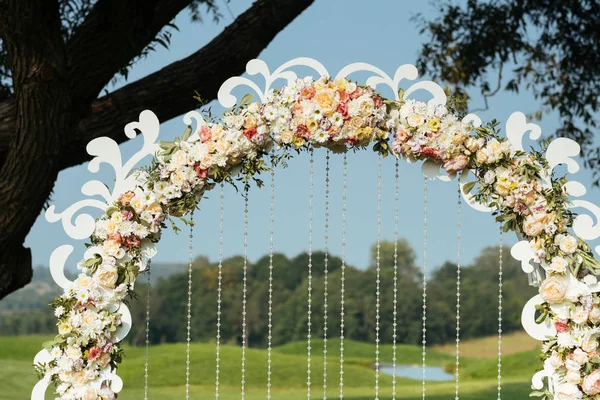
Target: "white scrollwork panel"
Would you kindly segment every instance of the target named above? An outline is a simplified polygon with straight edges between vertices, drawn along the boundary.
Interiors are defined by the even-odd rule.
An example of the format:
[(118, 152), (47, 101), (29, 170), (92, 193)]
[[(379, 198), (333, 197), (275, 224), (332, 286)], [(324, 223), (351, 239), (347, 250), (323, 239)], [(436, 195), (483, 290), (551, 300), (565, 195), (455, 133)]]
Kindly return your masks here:
[(529, 138), (537, 141), (541, 136), (541, 129), (539, 125), (532, 123), (527, 123), (525, 114), (521, 112), (514, 112), (509, 117), (506, 123), (506, 135), (513, 148), (517, 150), (524, 150), (523, 143), (523, 138), (527, 132), (530, 132)]
[(72, 282), (65, 276), (64, 271), (66, 261), (73, 251), (73, 246), (69, 245), (63, 245), (56, 248), (51, 255), (49, 263), (51, 275), (56, 284), (63, 289), (65, 289), (71, 286)]
[(222, 106), (229, 108), (235, 106), (238, 102), (237, 97), (231, 93), (236, 87), (244, 85), (253, 90), (259, 97), (262, 102), (266, 102), (269, 93), (273, 82), (279, 79), (285, 79), (290, 86), (297, 78), (297, 73), (286, 69), (296, 66), (304, 66), (309, 67), (316, 71), (321, 76), (329, 76), (329, 74), (323, 65), (319, 62), (311, 58), (303, 57), (290, 60), (278, 68), (271, 74), (267, 65), (264, 61), (257, 59), (250, 60), (246, 66), (246, 72), (250, 75), (262, 75), (265, 80), (265, 85), (263, 90), (252, 80), (246, 77), (238, 76), (227, 79), (221, 86), (217, 95), (217, 99)]
[(531, 263), (536, 257), (528, 241), (522, 240), (513, 245), (511, 249), (511, 256), (516, 260), (521, 262), (522, 270), (526, 273), (532, 273), (534, 270), (533, 266)]
[(571, 206), (568, 208), (584, 208), (592, 214), (596, 221), (588, 214), (580, 214), (573, 220), (573, 229), (576, 235), (585, 240), (593, 240), (600, 237), (600, 207), (588, 201), (582, 200), (571, 200)]

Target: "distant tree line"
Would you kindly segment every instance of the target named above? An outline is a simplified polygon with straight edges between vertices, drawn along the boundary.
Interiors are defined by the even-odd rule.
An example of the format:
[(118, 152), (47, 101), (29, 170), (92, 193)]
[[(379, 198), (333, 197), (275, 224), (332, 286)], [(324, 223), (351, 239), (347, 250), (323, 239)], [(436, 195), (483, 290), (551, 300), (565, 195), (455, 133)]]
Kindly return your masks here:
[[(273, 260), (273, 345), (305, 339), (307, 330), (308, 270), (308, 253), (302, 253), (291, 259), (281, 254), (275, 254)], [(497, 313), (498, 247), (485, 248), (472, 265), (461, 267), (461, 334), (464, 339), (497, 333)], [(160, 279), (152, 286), (151, 307), (150, 342), (155, 343), (186, 341), (187, 273), (176, 273)], [(365, 270), (346, 265), (345, 276), (345, 338), (371, 342), (375, 341), (376, 279), (376, 253), (373, 247), (370, 264)], [(413, 251), (404, 239), (398, 245), (397, 338), (400, 343), (419, 344), (421, 339), (422, 307), (422, 276)], [(431, 345), (455, 340), (456, 284), (456, 265), (448, 262), (432, 272), (427, 286), (427, 340)], [(198, 341), (215, 341), (217, 311), (218, 265), (199, 256), (193, 263), (193, 300), (192, 337)], [(254, 263), (248, 263), (247, 318), (249, 345), (255, 347), (267, 346), (269, 277), (269, 256), (264, 256)], [(242, 330), (242, 293), (243, 257), (235, 256), (223, 261), (222, 269), (221, 342), (240, 345)], [(519, 264), (504, 250), (504, 275), (503, 328), (505, 332), (520, 329), (520, 315), (523, 305), (536, 291), (528, 285)], [(383, 242), (380, 251), (380, 281), (381, 301), (380, 339), (385, 343), (392, 342), (394, 242)], [(55, 333), (55, 319), (49, 309), (29, 311), (17, 310), (10, 312), (0, 310), (0, 334)], [(340, 310), (341, 259), (330, 255), (328, 266), (328, 337), (339, 336)], [(312, 259), (312, 332), (315, 337), (323, 336), (324, 252), (314, 252)], [(129, 302), (134, 321), (132, 330), (127, 339), (131, 344), (140, 345), (145, 341), (145, 317), (146, 289), (141, 278), (136, 289), (140, 299)]]

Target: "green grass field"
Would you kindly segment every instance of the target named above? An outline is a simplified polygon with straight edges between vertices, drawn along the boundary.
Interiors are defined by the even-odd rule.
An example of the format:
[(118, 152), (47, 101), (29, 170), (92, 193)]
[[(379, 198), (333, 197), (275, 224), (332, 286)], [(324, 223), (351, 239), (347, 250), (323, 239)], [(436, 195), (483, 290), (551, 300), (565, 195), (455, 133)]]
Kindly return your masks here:
[[(27, 399), (36, 379), (31, 366), (33, 357), (47, 336), (0, 337), (0, 399), (19, 400)], [(165, 344), (150, 348), (150, 382), (149, 397), (162, 400), (181, 399), (185, 394), (185, 344)], [(272, 350), (272, 398), (288, 400), (307, 399), (307, 376), (306, 343), (296, 342)], [(375, 348), (372, 344), (346, 341), (344, 355), (344, 397), (353, 400), (374, 398), (375, 372), (373, 368)], [(537, 349), (514, 353), (512, 346), (521, 350), (522, 344), (514, 340), (507, 342), (506, 353), (512, 353), (503, 358), (503, 398), (514, 400), (528, 398), (530, 378), (538, 364)], [(460, 398), (466, 400), (495, 399), (497, 367), (495, 353), (493, 357), (466, 358), (461, 360)], [(215, 344), (195, 343), (191, 347), (191, 397), (196, 399), (215, 396)], [(143, 398), (144, 348), (126, 347), (126, 357), (119, 372), (126, 386), (118, 399), (130, 400)], [(241, 350), (237, 347), (222, 345), (220, 367), (220, 398), (225, 400), (240, 398), (241, 373), (240, 368)], [(248, 349), (246, 353), (246, 398), (250, 400), (266, 398), (267, 376), (267, 350)], [(328, 340), (327, 392), (329, 397), (339, 397), (339, 340)], [(312, 398), (323, 397), (323, 340), (314, 340), (312, 347)], [(421, 381), (397, 378), (397, 399), (421, 399)], [(454, 382), (432, 382), (427, 384), (427, 399), (438, 400), (454, 398)], [(448, 371), (453, 367), (454, 357), (447, 348), (430, 349), (427, 354), (428, 365), (444, 366)], [(399, 344), (397, 354), (399, 364), (421, 365), (421, 347)], [(380, 398), (391, 399), (392, 377), (380, 374)], [(384, 344), (380, 349), (381, 362), (391, 362), (392, 347)], [(464, 349), (469, 352), (481, 342), (463, 342)]]

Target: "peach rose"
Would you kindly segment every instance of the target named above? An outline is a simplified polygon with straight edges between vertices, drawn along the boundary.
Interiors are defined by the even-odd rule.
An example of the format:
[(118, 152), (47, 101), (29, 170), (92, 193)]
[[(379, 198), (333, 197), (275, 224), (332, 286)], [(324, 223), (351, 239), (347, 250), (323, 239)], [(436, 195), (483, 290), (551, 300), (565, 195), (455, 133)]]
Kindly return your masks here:
[(465, 155), (461, 154), (449, 160), (444, 163), (443, 168), (447, 171), (445, 172), (451, 173), (463, 170), (466, 166), (467, 165), (469, 160), (468, 159)]
[(523, 223), (523, 229), (524, 233), (531, 237), (539, 236), (544, 230), (544, 228), (552, 222), (551, 216), (545, 212), (538, 212), (530, 215), (526, 217)]
[(582, 388), (585, 393), (589, 395), (593, 395), (600, 394), (600, 370), (594, 370), (593, 372), (585, 377), (583, 381)]
[(131, 191), (129, 191), (121, 195), (120, 200), (122, 206), (127, 206), (133, 198), (135, 195), (135, 193)]
[(564, 299), (566, 295), (568, 287), (568, 283), (566, 279), (554, 276), (546, 279), (539, 288), (539, 292), (542, 298), (547, 302), (551, 304), (557, 304), (561, 303)]
[(335, 99), (335, 92), (330, 89), (323, 89), (316, 92), (315, 96), (315, 100), (317, 104), (324, 114), (329, 114), (333, 112), (337, 107), (337, 103)]

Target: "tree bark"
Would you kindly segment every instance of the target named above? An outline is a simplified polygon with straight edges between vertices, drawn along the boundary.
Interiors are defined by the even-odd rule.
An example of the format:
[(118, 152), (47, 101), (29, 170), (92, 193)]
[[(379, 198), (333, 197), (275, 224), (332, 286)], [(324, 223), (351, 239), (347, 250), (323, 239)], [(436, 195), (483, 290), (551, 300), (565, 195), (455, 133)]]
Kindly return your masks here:
[[(94, 75), (94, 58), (90, 56), (80, 57), (69, 52), (95, 51), (82, 44), (97, 43), (97, 38), (76, 38), (77, 34), (98, 35), (97, 29), (92, 22), (82, 25), (66, 48), (61, 40), (54, 44), (46, 43), (57, 38), (49, 34), (42, 42), (33, 33), (30, 41), (39, 40), (36, 45), (16, 36), (12, 52), (16, 55), (42, 52), (28, 62), (36, 67), (27, 67), (23, 61), (13, 67), (24, 69), (20, 83), (15, 82), (16, 98), (0, 103), (0, 254), (4, 256), (0, 260), (0, 299), (29, 282), (31, 278), (31, 252), (21, 245), (49, 195), (59, 170), (84, 162), (90, 158), (84, 148), (91, 139), (102, 136), (109, 136), (120, 142), (127, 140), (122, 130), (125, 124), (138, 118), (140, 111), (151, 108), (163, 122), (198, 106), (192, 94), (197, 89), (204, 99), (211, 100), (215, 98), (220, 84), (228, 77), (242, 73), (247, 61), (256, 57), (285, 26), (312, 4), (314, 0), (258, 0), (210, 43), (190, 56), (94, 101), (91, 97), (108, 74), (104, 69), (95, 77), (87, 76), (91, 83), (82, 83), (82, 70)], [(182, 0), (156, 1), (155, 12), (166, 12), (184, 4)], [(12, 15), (1, 8), (2, 1), (30, 7), (19, 0), (0, 0), (0, 34), (4, 26), (11, 26), (4, 16)], [(113, 47), (121, 44), (118, 35), (106, 33), (106, 40), (114, 40)], [(117, 66), (123, 63), (122, 55), (119, 62), (114, 62), (112, 75), (118, 72)], [(100, 54), (110, 52), (110, 48), (102, 44)], [(158, 17), (144, 17), (158, 26)], [(8, 29), (2, 36), (3, 40), (11, 40)], [(40, 3), (55, 5), (55, 1), (36, 0)], [(139, 43), (129, 49), (132, 58)], [(148, 41), (153, 39), (148, 32), (144, 32)], [(39, 32), (39, 27), (24, 32)], [(31, 74), (40, 68), (43, 73)], [(51, 79), (41, 78), (49, 74)]]
[(28, 283), (32, 274), (30, 250), (23, 247), (22, 243), (49, 195), (59, 171), (61, 149), (65, 142), (63, 133), (70, 128), (71, 104), (66, 70), (64, 45), (61, 35), (57, 1), (42, 0), (32, 1), (13, 0), (0, 3), (0, 33), (10, 56), (15, 97), (13, 110), (14, 126), (6, 159), (0, 170), (0, 294), (0, 298)]

